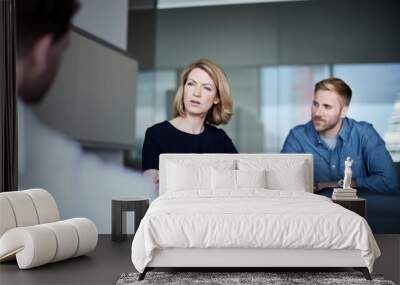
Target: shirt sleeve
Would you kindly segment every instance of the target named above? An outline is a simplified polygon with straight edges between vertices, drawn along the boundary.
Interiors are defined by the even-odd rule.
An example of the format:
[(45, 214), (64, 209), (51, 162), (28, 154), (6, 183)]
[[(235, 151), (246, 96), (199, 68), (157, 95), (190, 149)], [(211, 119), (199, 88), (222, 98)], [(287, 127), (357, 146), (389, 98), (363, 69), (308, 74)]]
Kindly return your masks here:
[(303, 149), (300, 143), (296, 137), (293, 133), (293, 131), (291, 130), (288, 135), (284, 143), (281, 153), (304, 153)]
[(159, 145), (155, 139), (152, 133), (148, 128), (146, 132), (142, 150), (142, 167), (143, 171), (145, 171), (149, 169), (159, 169), (159, 156), (161, 152), (161, 149)]
[(356, 178), (357, 187), (362, 188), (366, 188), (370, 191), (375, 192), (393, 192), (398, 191), (398, 179), (393, 161), (385, 146), (385, 143), (373, 127), (371, 124), (364, 134), (362, 141), (363, 148), (362, 152), (367, 170), (369, 175), (365, 177), (360, 177)]

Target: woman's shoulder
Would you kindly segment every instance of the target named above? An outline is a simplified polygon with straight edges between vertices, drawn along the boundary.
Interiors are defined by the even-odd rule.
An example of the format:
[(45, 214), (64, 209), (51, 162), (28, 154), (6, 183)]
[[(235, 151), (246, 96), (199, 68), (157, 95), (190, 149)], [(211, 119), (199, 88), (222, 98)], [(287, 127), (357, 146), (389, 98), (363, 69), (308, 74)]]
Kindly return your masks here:
[(205, 127), (208, 134), (215, 136), (224, 137), (228, 137), (224, 130), (215, 126), (210, 124), (206, 124)]
[(226, 133), (223, 129), (216, 127), (212, 125), (206, 125), (208, 133), (210, 134), (209, 137), (212, 137), (212, 141), (217, 141), (221, 143), (217, 144), (223, 147), (223, 149), (219, 149), (219, 152), (226, 153), (238, 153), (238, 152), (233, 143), (232, 140)]
[(157, 123), (152, 126), (148, 128), (147, 127), (146, 134), (149, 135), (164, 133), (169, 127), (169, 125), (168, 121), (162, 121), (164, 122)]

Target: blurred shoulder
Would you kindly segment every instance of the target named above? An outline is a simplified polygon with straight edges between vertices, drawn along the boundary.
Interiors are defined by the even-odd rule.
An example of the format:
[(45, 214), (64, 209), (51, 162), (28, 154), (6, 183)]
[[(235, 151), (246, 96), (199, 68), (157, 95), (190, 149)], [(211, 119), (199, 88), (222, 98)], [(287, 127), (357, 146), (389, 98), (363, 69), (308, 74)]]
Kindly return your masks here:
[(150, 127), (146, 129), (146, 135), (155, 135), (166, 132), (170, 127), (169, 124), (171, 124), (167, 121), (162, 121), (164, 122), (157, 123)]
[(224, 130), (215, 126), (208, 124), (207, 125), (206, 123), (205, 128), (208, 134), (221, 137), (228, 137), (228, 136)]
[(373, 125), (373, 124), (370, 123), (366, 121), (356, 121), (355, 119), (347, 118), (346, 119), (350, 127), (350, 129), (355, 130), (356, 130), (361, 134), (366, 134), (370, 135), (372, 133), (376, 133), (376, 131)]
[(308, 129), (313, 128), (312, 123), (310, 120), (309, 122), (305, 124), (301, 124), (297, 125), (294, 127), (289, 131), (289, 135), (293, 135), (297, 137), (303, 136), (307, 134)]

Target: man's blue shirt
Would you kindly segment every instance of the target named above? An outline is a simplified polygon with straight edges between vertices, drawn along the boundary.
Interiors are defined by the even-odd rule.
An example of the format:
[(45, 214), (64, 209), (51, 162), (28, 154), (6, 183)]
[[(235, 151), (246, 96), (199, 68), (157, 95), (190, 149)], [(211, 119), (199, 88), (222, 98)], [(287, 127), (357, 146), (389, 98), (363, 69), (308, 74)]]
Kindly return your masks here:
[(364, 122), (358, 122), (352, 119), (346, 118), (342, 121), (342, 126), (338, 134), (338, 140), (335, 148), (331, 151), (326, 144), (320, 137), (310, 120), (307, 124), (297, 126), (292, 129), (286, 139), (281, 153), (309, 153), (313, 154), (314, 164), (314, 183), (333, 181), (337, 181), (343, 179), (344, 171), (344, 162), (348, 156), (353, 160), (352, 168), (353, 178), (357, 184), (357, 188), (363, 188), (375, 192), (393, 192), (398, 191), (398, 179), (392, 158), (386, 148), (383, 140), (370, 123)]

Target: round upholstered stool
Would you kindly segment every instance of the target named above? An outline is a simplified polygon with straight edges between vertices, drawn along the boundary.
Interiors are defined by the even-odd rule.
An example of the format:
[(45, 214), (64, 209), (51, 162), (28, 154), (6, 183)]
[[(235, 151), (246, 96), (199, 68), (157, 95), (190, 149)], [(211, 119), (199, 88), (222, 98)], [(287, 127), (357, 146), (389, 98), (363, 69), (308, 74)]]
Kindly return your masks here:
[(126, 228), (127, 224), (126, 217), (126, 212), (133, 211), (135, 216), (134, 227), (135, 225), (134, 231), (136, 232), (139, 226), (141, 220), (144, 216), (149, 206), (149, 199), (145, 198), (135, 197), (113, 197), (112, 200), (112, 241), (122, 241), (126, 239)]

